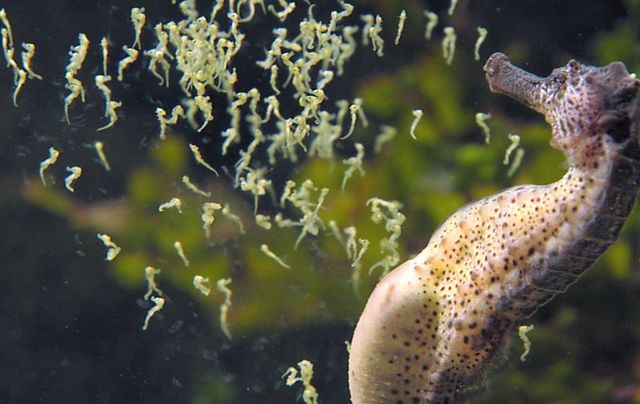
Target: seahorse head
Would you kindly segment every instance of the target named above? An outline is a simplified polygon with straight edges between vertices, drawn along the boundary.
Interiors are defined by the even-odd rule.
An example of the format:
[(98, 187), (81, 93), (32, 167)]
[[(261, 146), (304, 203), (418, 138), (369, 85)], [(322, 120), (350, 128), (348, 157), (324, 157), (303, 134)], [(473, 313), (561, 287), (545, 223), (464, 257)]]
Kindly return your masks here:
[(606, 134), (618, 142), (624, 141), (630, 134), (635, 135), (638, 131), (630, 125), (635, 125), (637, 110), (637, 102), (636, 97), (640, 83), (634, 74), (630, 74), (622, 63), (615, 62), (603, 67), (596, 67), (582, 64), (572, 60), (565, 66), (556, 69), (546, 78), (536, 76), (512, 65), (504, 54), (496, 53), (489, 58), (484, 67), (491, 90), (510, 96), (544, 115), (546, 120), (552, 126), (553, 136), (551, 142), (552, 146), (562, 150), (572, 163), (576, 162), (597, 135)]

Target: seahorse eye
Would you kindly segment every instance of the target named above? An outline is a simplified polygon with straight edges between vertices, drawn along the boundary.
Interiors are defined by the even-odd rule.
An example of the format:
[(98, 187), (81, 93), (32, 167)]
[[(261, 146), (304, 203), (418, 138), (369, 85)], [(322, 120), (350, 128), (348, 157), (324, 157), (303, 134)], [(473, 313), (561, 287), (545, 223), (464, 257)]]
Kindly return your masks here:
[(572, 70), (577, 72), (580, 68), (580, 63), (573, 59), (571, 59), (568, 63), (568, 67), (572, 69)]
[(566, 75), (562, 74), (561, 74), (554, 76), (553, 79), (552, 79), (555, 84), (560, 85), (564, 84), (566, 80)]

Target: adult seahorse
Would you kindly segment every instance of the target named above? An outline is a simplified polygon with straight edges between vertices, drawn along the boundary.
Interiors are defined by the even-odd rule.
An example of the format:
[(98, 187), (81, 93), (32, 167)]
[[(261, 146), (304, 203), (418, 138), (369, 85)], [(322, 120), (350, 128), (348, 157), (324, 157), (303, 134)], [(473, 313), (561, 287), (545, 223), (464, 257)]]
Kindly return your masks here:
[(548, 78), (538, 77), (513, 66), (505, 55), (497, 53), (489, 58), (484, 68), (491, 90), (510, 96), (544, 115), (552, 130), (551, 145), (564, 153), (570, 166), (565, 176), (557, 182), (544, 186), (528, 185), (515, 187), (465, 206), (450, 216), (434, 234), (424, 250), (394, 270), (379, 283), (370, 297), (354, 332), (349, 361), (349, 381), (352, 403), (357, 404), (455, 403), (463, 400), (471, 390), (481, 385), (484, 376), (504, 350), (518, 323), (577, 280), (613, 243), (633, 207), (640, 182), (640, 149), (637, 136), (637, 93), (640, 83), (619, 61), (604, 67), (586, 66), (572, 60), (566, 66), (555, 69)]

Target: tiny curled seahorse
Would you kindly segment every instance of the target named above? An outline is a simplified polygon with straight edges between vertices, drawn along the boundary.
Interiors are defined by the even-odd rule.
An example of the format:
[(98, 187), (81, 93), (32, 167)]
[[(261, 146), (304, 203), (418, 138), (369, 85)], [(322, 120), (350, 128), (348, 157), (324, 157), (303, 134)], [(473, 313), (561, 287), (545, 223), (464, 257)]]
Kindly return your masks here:
[(352, 403), (359, 404), (455, 403), (463, 401), (474, 390), (482, 386), (485, 376), (504, 351), (520, 322), (576, 281), (615, 241), (634, 204), (640, 181), (640, 147), (638, 143), (637, 93), (640, 83), (619, 61), (603, 67), (587, 66), (572, 60), (566, 66), (556, 69), (545, 79), (513, 66), (504, 54), (496, 53), (489, 58), (484, 68), (491, 90), (511, 97), (541, 113), (552, 128), (551, 146), (561, 150), (567, 158), (570, 168), (563, 178), (552, 184), (517, 186), (470, 204), (453, 213), (433, 235), (425, 249), (387, 275), (373, 290), (355, 329), (349, 356), (349, 383)]

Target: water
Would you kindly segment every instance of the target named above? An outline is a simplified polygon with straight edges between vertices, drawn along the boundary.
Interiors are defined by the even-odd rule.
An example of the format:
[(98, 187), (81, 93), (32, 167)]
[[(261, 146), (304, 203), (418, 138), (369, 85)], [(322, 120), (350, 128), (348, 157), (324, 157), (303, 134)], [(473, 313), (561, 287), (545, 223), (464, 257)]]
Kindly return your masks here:
[[(183, 118), (166, 130), (167, 140), (160, 141), (156, 108), (171, 109), (197, 94), (192, 82), (190, 98), (179, 84), (182, 75), (171, 58), (168, 88), (148, 70), (149, 57), (142, 54), (158, 45), (154, 25), (187, 18), (170, 2), (46, 2), (33, 0), (2, 2), (11, 23), (18, 67), (22, 41), (37, 45), (31, 66), (44, 80), (28, 79), (13, 103), (14, 84), (12, 68), (0, 70), (2, 196), (2, 281), (0, 402), (125, 402), (266, 403), (301, 402), (302, 384), (286, 387), (285, 371), (305, 358), (314, 364), (313, 383), (323, 403), (348, 403), (346, 346), (368, 294), (384, 269), (380, 260), (405, 259), (421, 250), (441, 221), (461, 205), (515, 184), (552, 182), (563, 174), (562, 157), (548, 146), (549, 130), (538, 116), (488, 91), (481, 69), (486, 56), (504, 50), (514, 62), (542, 75), (571, 58), (595, 65), (621, 59), (631, 71), (638, 71), (637, 2), (558, 2), (460, 1), (451, 17), (448, 2), (376, 1), (354, 2), (354, 12), (336, 24), (345, 44), (344, 26), (364, 27), (363, 14), (382, 15), (383, 57), (376, 56), (371, 43), (363, 46), (361, 30), (352, 35), (358, 45), (339, 76), (337, 65), (312, 67), (308, 87), (317, 91), (322, 69), (333, 72), (333, 79), (322, 88), (326, 98), (308, 91), (301, 106), (294, 75), (286, 87), (289, 66), (279, 59), (276, 81), (281, 119), (274, 114), (260, 126), (266, 140), (257, 143), (247, 170), (236, 178), (236, 164), (256, 138), (251, 116), (252, 87), (261, 93), (256, 112), (266, 117), (272, 70), (259, 67), (274, 39), (274, 27), (288, 28), (287, 41), (295, 39), (309, 6), (301, 0), (283, 23), (258, 5), (251, 22), (239, 22), (239, 31), (246, 35), (228, 67), (237, 73), (236, 93), (247, 93), (246, 104), (239, 106), (238, 143), (230, 142), (225, 156), (221, 151), (233, 125), (233, 109), (223, 87), (228, 78), (204, 89), (213, 106), (213, 120), (198, 132), (207, 115), (197, 112), (195, 129)], [(631, 402), (637, 393), (638, 301), (638, 217), (631, 217), (621, 240), (580, 282), (533, 317), (532, 346), (526, 362), (517, 360), (522, 348), (517, 339), (500, 369), (490, 375), (488, 389), (470, 402), (555, 403)], [(70, 125), (64, 118), (65, 76), (69, 47), (77, 45), (80, 31), (90, 39), (88, 54), (77, 74), (86, 89), (86, 102), (77, 99), (69, 107)], [(401, 233), (381, 248), (380, 241), (392, 237), (383, 220), (375, 224), (367, 200), (376, 197), (403, 204)], [(109, 122), (104, 96), (93, 80), (102, 73), (101, 37), (108, 39), (111, 100), (123, 102), (112, 128), (95, 131)], [(118, 64), (134, 41), (130, 7), (146, 8), (140, 59), (125, 69), (122, 82), (116, 79)], [(141, 328), (153, 302), (145, 299), (147, 265), (160, 269), (153, 297), (166, 300), (145, 331)], [(511, 178), (502, 162), (511, 132), (521, 135), (524, 158)], [(258, 196), (257, 213), (270, 218), (270, 231), (255, 222), (255, 200), (248, 174), (261, 171), (273, 190)], [(232, 217), (216, 209), (207, 239), (201, 216), (204, 202), (225, 204), (243, 222), (244, 235)], [(458, 36), (452, 65), (447, 66), (441, 53), (442, 27), (453, 26)], [(230, 278), (232, 295), (227, 320), (230, 340), (221, 327), (220, 309), (226, 299), (215, 282)], [(314, 182), (310, 197), (279, 202), (289, 179), (298, 191), (306, 178)], [(344, 10), (336, 1), (322, 1), (312, 8), (316, 21), (329, 24), (331, 12)], [(347, 159), (357, 163), (357, 143), (364, 145), (363, 177), (356, 168), (341, 192)], [(58, 161), (45, 171), (47, 186), (43, 186), (37, 170), (52, 146), (61, 152)], [(488, 145), (474, 119), (475, 112), (490, 112), (491, 141)], [(431, 40), (424, 40), (426, 6), (441, 18)], [(122, 250), (111, 262), (97, 233), (108, 234)], [(65, 188), (66, 166), (83, 167), (72, 194)], [(305, 115), (310, 133), (294, 119), (312, 102), (319, 102), (322, 113)], [(368, 127), (357, 112), (352, 136), (342, 140), (351, 127), (351, 107), (360, 96)], [(320, 129), (319, 121), (337, 125), (340, 100), (347, 100), (340, 132)], [(383, 125), (395, 127), (397, 136), (374, 151)], [(478, 25), (489, 29), (477, 62), (473, 57)], [(204, 160), (220, 173), (220, 177), (196, 162), (188, 144), (198, 145)], [(207, 297), (192, 285), (195, 274), (209, 279), (210, 293)], [(404, 8), (408, 16), (399, 44), (394, 46), (398, 17)], [(173, 207), (158, 213), (158, 207), (175, 196), (182, 200), (182, 214)], [(231, 29), (226, 7), (216, 17), (220, 32)], [(106, 172), (94, 147), (101, 140), (111, 170)], [(279, 133), (290, 134), (289, 142), (269, 152)], [(184, 175), (211, 197), (197, 194), (183, 184)], [(315, 220), (300, 220), (312, 217), (324, 187), (329, 189)], [(417, 108), (424, 112), (412, 138), (409, 134)], [(289, 270), (259, 249), (264, 244), (288, 266)], [(209, 17), (212, 5), (198, 1), (199, 14)], [(179, 256), (173, 242), (181, 241), (189, 266)], [(338, 242), (329, 224), (334, 220), (345, 242)], [(349, 226), (358, 230), (348, 248)], [(360, 252), (359, 271), (350, 267)], [(340, 135), (324, 149), (331, 133)], [(300, 51), (289, 49), (295, 62)]]

